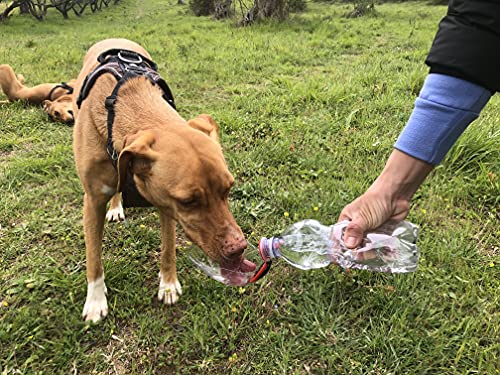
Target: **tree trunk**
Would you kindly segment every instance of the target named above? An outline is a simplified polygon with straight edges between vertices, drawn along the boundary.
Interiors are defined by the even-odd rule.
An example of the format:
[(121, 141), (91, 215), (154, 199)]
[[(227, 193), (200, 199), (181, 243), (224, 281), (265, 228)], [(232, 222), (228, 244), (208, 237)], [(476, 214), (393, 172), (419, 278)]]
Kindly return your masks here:
[(214, 17), (217, 19), (229, 18), (232, 14), (231, 8), (232, 4), (232, 0), (216, 0), (215, 2)]
[(288, 7), (287, 0), (254, 0), (254, 3), (252, 7), (247, 13), (242, 21), (243, 25), (247, 25), (252, 23), (260, 19), (268, 18), (272, 17), (277, 19), (282, 20), (287, 18), (289, 12)]
[(19, 8), (20, 10), (20, 14), (29, 14), (30, 12), (29, 7), (27, 1), (22, 1)]

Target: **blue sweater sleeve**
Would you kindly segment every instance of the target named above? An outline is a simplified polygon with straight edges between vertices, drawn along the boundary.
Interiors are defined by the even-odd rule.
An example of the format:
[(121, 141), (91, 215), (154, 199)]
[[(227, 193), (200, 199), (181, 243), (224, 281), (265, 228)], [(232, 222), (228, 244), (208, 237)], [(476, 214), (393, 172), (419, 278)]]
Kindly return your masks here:
[(406, 125), (395, 144), (395, 148), (418, 159), (433, 165), (439, 164), (453, 145), (471, 122), (475, 120), (492, 95), (490, 91), (478, 85), (465, 80), (442, 74), (428, 74), (419, 96), (416, 100), (414, 109)]

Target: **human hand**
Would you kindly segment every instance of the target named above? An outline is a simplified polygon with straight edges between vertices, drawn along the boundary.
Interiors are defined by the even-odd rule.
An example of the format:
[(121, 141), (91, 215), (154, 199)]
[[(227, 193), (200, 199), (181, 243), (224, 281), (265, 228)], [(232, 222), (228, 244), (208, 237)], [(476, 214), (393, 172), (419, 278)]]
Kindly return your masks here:
[(375, 184), (369, 190), (349, 204), (343, 209), (339, 217), (339, 221), (348, 220), (350, 222), (346, 228), (344, 235), (344, 245), (349, 248), (354, 248), (360, 245), (365, 232), (377, 228), (389, 220), (400, 221), (404, 220), (408, 214), (410, 206), (410, 202), (405, 199), (395, 199), (385, 191), (381, 191)]

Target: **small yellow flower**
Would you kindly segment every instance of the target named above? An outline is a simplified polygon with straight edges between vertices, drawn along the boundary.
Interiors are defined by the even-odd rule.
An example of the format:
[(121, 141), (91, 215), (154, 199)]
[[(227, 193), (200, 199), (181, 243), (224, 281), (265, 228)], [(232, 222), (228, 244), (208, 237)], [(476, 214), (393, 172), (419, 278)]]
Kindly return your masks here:
[(424, 214), (428, 213), (427, 212), (427, 210), (423, 208), (422, 207), (421, 212)]
[(289, 212), (286, 212), (285, 210), (284, 215), (285, 217), (289, 217)]
[(6, 307), (9, 305), (7, 301), (3, 301), (2, 304), (5, 308)]
[(319, 207), (318, 206), (314, 206), (313, 209), (313, 211), (318, 211), (319, 209)]
[(192, 244), (192, 242), (190, 241), (186, 241), (186, 244), (189, 246), (193, 245)]
[(236, 307), (232, 307), (231, 310), (233, 313), (236, 313), (237, 311)]
[(495, 263), (494, 262), (490, 262), (489, 265), (489, 267), (494, 267), (495, 265)]
[(238, 358), (236, 353), (232, 354), (229, 358), (229, 361), (232, 362), (236, 361)]
[(144, 224), (140, 224), (140, 228), (145, 228), (146, 226)]

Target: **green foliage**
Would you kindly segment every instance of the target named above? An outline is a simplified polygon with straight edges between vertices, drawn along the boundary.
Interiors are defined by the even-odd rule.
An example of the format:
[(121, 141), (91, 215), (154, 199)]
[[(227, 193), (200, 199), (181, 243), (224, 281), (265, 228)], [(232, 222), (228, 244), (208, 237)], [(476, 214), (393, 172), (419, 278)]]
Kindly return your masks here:
[[(154, 209), (128, 210), (126, 223), (106, 225), (103, 243), (110, 315), (98, 325), (86, 325), (80, 317), (86, 295), (84, 246), (81, 221), (82, 190), (73, 165), (71, 128), (50, 122), (39, 108), (19, 103), (0, 106), (0, 372), (34, 374), (105, 373), (160, 374), (176, 373), (225, 374), (496, 374), (499, 361), (499, 195), (498, 131), (500, 100), (496, 96), (418, 192), (409, 219), (421, 226), (419, 271), (410, 275), (373, 274), (357, 271), (346, 273), (334, 267), (304, 273), (276, 261), (266, 279), (241, 289), (227, 287), (203, 276), (190, 264), (179, 240), (178, 271), (184, 294), (175, 306), (167, 308), (156, 301), (159, 243), (158, 215)], [(438, 23), (447, 9), (421, 3), (377, 4), (377, 17), (345, 19), (353, 4), (308, 3), (309, 11), (293, 15), (285, 22), (266, 21), (247, 28), (235, 28), (232, 22), (195, 17), (185, 9), (160, 0), (137, 2), (128, 0), (90, 17), (64, 19), (51, 10), (42, 24), (28, 17), (12, 17), (0, 27), (0, 56), (31, 84), (66, 81), (78, 75), (86, 49), (100, 38), (125, 37), (141, 43), (150, 53), (173, 91), (181, 116), (188, 118), (210, 112), (220, 125), (222, 146), (236, 182), (231, 195), (232, 212), (251, 243), (261, 236), (278, 233), (295, 221), (310, 217), (326, 223), (335, 222), (342, 207), (364, 191), (378, 174), (408, 116), (427, 72), (424, 60)]]

